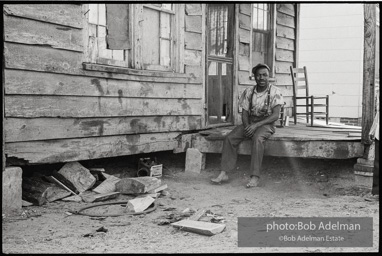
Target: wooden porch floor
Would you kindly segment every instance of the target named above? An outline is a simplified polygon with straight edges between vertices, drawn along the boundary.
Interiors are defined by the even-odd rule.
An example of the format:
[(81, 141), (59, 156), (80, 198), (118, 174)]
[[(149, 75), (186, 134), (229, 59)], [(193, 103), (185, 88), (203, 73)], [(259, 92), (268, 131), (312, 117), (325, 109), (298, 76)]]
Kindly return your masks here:
[[(297, 123), (296, 125), (292, 124), (288, 126), (277, 128), (275, 134), (266, 142), (265, 155), (271, 156), (288, 157), (316, 158), (327, 159), (345, 159), (362, 157), (364, 149), (361, 139), (361, 133), (357, 132), (353, 129), (318, 127), (310, 127), (303, 123)], [(191, 142), (191, 147), (197, 149), (203, 153), (221, 153), (224, 136), (232, 130), (235, 126), (223, 127), (203, 131), (193, 135)], [(239, 149), (239, 154), (249, 155), (251, 151), (251, 144), (248, 139), (240, 144)]]

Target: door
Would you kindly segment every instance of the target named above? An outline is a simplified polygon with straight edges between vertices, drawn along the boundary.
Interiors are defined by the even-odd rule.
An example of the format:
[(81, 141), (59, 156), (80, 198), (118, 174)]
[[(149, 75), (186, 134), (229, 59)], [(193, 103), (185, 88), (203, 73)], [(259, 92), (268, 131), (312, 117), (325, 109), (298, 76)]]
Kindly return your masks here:
[(234, 28), (234, 4), (207, 4), (207, 22), (206, 45), (207, 49), (206, 54), (206, 87), (207, 125), (226, 124), (233, 124), (233, 62)]

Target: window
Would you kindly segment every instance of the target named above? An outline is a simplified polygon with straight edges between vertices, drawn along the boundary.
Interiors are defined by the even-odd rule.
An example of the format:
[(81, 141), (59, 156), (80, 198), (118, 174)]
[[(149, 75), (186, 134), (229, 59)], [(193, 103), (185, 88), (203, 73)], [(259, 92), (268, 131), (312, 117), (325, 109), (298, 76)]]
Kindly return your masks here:
[(93, 63), (114, 65), (138, 69), (168, 71), (183, 70), (176, 66), (177, 55), (181, 49), (176, 49), (180, 46), (176, 40), (179, 35), (176, 24), (180, 23), (178, 14), (182, 11), (181, 7), (184, 8), (184, 4), (89, 4), (88, 14), (89, 34), (88, 59)]
[(252, 31), (253, 29), (252, 38), (253, 42), (252, 53), (252, 65), (254, 66), (260, 63), (265, 63), (272, 68), (273, 61), (272, 59), (273, 47), (272, 38), (273, 24), (272, 22), (274, 18), (273, 11), (273, 4), (252, 4), (253, 13), (252, 24)]
[[(88, 51), (90, 56), (89, 57), (90, 61), (94, 63), (114, 65), (121, 66), (128, 66), (127, 63), (128, 58), (129, 50), (123, 49), (113, 50), (108, 47), (107, 40), (107, 27), (106, 4), (89, 4), (88, 16), (89, 36), (89, 47)], [(128, 11), (126, 4), (126, 11)]]
[(166, 70), (171, 71), (174, 64), (174, 26), (175, 12), (173, 9), (174, 4), (145, 4), (143, 8), (142, 37), (143, 47), (144, 51), (142, 55), (142, 63), (144, 69), (159, 70)]

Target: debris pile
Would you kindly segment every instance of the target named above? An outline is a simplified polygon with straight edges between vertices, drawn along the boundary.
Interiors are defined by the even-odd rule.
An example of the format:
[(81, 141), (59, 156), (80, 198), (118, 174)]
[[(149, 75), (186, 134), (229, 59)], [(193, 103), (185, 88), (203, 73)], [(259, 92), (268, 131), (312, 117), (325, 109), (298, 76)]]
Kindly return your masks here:
[(25, 206), (29, 202), (39, 206), (48, 202), (52, 202), (58, 200), (90, 203), (108, 200), (117, 198), (121, 194), (135, 196), (135, 198), (128, 201), (126, 205), (126, 209), (131, 212), (138, 213), (145, 211), (161, 194), (167, 194), (167, 184), (162, 185), (160, 179), (153, 177), (120, 178), (106, 173), (103, 168), (86, 168), (78, 162), (71, 162), (66, 164), (58, 171), (54, 171), (52, 176), (36, 175), (32, 177), (24, 177), (22, 186), (23, 192), (23, 198)]

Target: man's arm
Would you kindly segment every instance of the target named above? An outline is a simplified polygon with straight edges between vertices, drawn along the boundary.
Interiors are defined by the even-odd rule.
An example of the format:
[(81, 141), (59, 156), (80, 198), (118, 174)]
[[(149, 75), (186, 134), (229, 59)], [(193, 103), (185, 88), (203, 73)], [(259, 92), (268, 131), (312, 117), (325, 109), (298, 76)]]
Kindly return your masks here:
[(248, 111), (243, 109), (242, 110), (242, 122), (245, 129), (250, 123), (249, 120), (249, 116), (250, 116)]
[[(244, 129), (245, 136), (250, 137), (252, 137), (257, 128), (263, 125), (272, 123), (278, 120), (281, 108), (281, 105), (278, 105), (273, 108), (273, 113), (269, 116), (263, 120), (257, 122), (246, 126), (244, 125), (245, 131)], [(244, 115), (244, 110), (243, 113)], [(242, 123), (244, 124), (244, 122)]]

